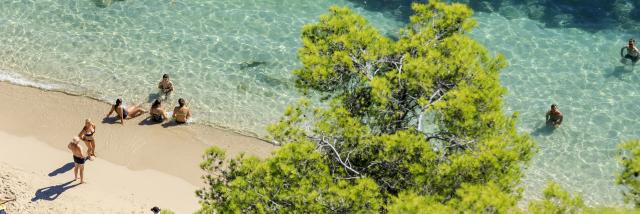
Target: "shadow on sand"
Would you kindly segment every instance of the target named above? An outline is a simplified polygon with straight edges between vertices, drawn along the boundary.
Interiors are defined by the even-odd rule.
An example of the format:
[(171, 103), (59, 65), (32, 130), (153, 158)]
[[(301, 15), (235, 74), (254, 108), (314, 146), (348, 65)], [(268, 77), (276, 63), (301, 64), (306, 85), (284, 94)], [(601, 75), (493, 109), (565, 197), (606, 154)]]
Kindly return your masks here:
[(183, 124), (179, 124), (174, 121), (176, 120), (172, 120), (170, 121), (169, 121), (163, 124), (162, 125), (163, 128), (167, 128), (176, 126), (180, 125), (184, 125)]
[(163, 122), (157, 122), (151, 119), (151, 116), (149, 116), (147, 117), (138, 123), (138, 125), (156, 125), (161, 123)]
[(38, 200), (46, 200), (50, 201), (54, 200), (59, 196), (65, 191), (76, 186), (80, 185), (80, 183), (75, 184), (71, 185), (70, 184), (76, 180), (72, 180), (65, 183), (57, 185), (47, 187), (39, 189), (35, 192), (35, 196), (30, 201), (34, 202)]
[(49, 177), (57, 176), (56, 175), (65, 173), (70, 170), (74, 168), (74, 163), (72, 162), (70, 162), (66, 164), (55, 170), (48, 174)]
[(103, 117), (102, 123), (111, 124), (116, 124), (118, 119), (117, 117), (105, 117), (104, 119)]

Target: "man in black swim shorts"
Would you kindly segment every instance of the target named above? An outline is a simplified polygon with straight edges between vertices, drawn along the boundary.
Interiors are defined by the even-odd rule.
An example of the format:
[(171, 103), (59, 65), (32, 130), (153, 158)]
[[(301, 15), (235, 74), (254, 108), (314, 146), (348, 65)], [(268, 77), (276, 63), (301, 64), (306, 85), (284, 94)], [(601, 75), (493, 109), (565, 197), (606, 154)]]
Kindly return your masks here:
[(72, 140), (68, 145), (68, 147), (71, 151), (73, 155), (74, 165), (74, 174), (76, 181), (78, 178), (78, 171), (80, 175), (80, 184), (84, 183), (83, 181), (83, 177), (84, 165), (86, 158), (82, 154), (81, 148), (78, 144), (80, 141), (79, 137), (75, 136)]

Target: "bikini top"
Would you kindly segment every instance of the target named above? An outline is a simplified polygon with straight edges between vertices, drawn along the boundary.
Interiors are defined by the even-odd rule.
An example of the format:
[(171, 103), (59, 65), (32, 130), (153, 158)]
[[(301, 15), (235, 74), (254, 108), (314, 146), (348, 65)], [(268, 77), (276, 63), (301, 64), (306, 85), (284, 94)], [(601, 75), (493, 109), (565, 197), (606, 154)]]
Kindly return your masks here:
[(85, 136), (91, 136), (95, 133), (95, 129), (91, 128), (93, 129), (89, 132), (90, 131), (85, 131)]

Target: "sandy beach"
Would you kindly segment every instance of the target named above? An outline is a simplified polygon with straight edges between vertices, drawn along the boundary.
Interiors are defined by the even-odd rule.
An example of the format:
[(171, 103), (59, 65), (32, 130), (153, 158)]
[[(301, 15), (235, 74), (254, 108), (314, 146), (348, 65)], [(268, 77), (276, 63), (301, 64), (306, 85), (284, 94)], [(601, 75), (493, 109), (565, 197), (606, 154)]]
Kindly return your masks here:
[[(176, 126), (172, 123), (162, 124), (149, 124), (143, 121), (147, 115), (125, 121), (124, 126), (104, 117), (110, 108), (109, 104), (85, 97), (21, 86), (0, 82), (0, 99), (3, 103), (0, 107), (0, 188), (0, 194), (13, 194), (18, 200), (7, 204), (7, 213), (147, 213), (152, 206), (171, 209), (177, 213), (189, 213), (198, 209), (197, 199), (194, 193), (202, 184), (200, 177), (202, 173), (198, 166), (203, 151), (210, 146), (214, 145), (226, 150), (231, 157), (242, 152), (264, 158), (277, 147), (261, 140), (208, 126), (198, 125)], [(76, 181), (68, 183), (73, 179), (72, 157), (66, 147), (72, 136), (79, 134), (85, 118), (90, 118), (96, 125), (96, 160), (87, 162), (85, 168), (86, 184), (78, 185)], [(81, 143), (84, 153), (87, 148)]]

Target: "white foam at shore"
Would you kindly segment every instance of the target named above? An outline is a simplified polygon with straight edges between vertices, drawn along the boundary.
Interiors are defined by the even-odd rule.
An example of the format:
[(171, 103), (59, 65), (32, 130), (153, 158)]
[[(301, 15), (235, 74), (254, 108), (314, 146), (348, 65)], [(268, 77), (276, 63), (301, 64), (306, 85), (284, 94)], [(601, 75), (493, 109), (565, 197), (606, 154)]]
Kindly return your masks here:
[(54, 90), (61, 89), (61, 86), (56, 84), (46, 83), (41, 83), (34, 81), (28, 79), (16, 73), (9, 72), (4, 70), (0, 70), (0, 82), (9, 82), (17, 85), (33, 87), (46, 90)]

